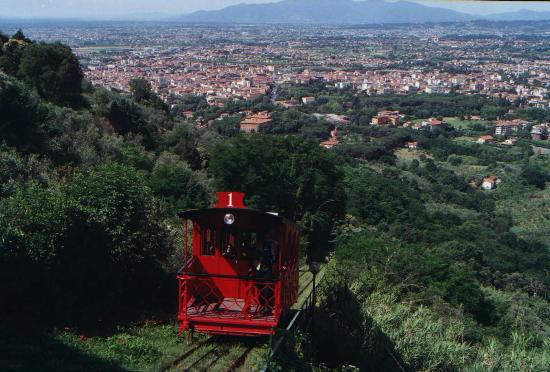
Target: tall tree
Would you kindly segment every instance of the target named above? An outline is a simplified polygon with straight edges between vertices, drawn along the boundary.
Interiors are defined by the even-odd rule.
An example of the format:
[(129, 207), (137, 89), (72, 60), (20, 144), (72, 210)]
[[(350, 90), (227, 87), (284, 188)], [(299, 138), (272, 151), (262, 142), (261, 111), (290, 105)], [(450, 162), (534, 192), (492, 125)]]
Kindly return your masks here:
[(72, 104), (79, 103), (83, 73), (77, 57), (72, 52), (70, 48), (60, 43), (48, 44), (46, 43), (30, 44), (23, 52), (19, 69), (19, 74), (23, 81), (35, 89), (44, 98), (58, 104)]
[(229, 189), (247, 192), (247, 202), (252, 206), (265, 211), (276, 211), (300, 223), (306, 242), (319, 253), (329, 244), (333, 221), (342, 217), (345, 206), (344, 189), (341, 184), (343, 176), (339, 166), (341, 159), (334, 154), (320, 147), (316, 142), (308, 141), (298, 137), (281, 137), (256, 135), (249, 137), (237, 137), (231, 141), (217, 146), (211, 158), (209, 170), (215, 178), (217, 186), (221, 189)]

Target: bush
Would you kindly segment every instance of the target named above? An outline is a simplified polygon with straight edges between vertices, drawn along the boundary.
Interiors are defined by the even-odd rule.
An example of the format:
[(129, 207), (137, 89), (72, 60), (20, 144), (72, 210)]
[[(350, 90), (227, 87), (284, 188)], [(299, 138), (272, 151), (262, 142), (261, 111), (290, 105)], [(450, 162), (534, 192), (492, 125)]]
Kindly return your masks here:
[(164, 153), (157, 161), (151, 173), (150, 183), (153, 190), (157, 195), (163, 199), (167, 207), (174, 215), (178, 212), (190, 209), (199, 209), (208, 206), (209, 191), (184, 162), (178, 160), (177, 156)]
[(547, 181), (550, 180), (550, 176), (542, 170), (538, 168), (530, 166), (528, 166), (521, 172), (521, 177), (530, 185), (532, 185), (540, 189), (544, 189)]
[(8, 78), (0, 72), (0, 137), (7, 145), (12, 146), (23, 152), (39, 152), (44, 150), (45, 146), (45, 136), (40, 124), (45, 118), (47, 113), (44, 107), (39, 101), (38, 97), (30, 92), (23, 84)]
[(107, 164), (86, 172), (78, 172), (69, 183), (59, 188), (44, 188), (33, 185), (21, 189), (13, 196), (3, 201), (0, 208), (0, 271), (2, 275), (1, 291), (3, 302), (2, 311), (39, 316), (41, 320), (86, 321), (126, 319), (151, 307), (164, 283), (160, 263), (167, 255), (167, 233), (161, 222), (155, 200), (143, 177), (132, 168), (113, 164)]

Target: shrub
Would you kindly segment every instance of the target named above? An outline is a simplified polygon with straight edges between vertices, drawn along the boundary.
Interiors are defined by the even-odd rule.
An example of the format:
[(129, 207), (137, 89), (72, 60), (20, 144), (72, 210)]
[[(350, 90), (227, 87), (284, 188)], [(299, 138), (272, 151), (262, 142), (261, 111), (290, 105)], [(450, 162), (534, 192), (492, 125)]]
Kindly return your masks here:
[(2, 201), (0, 208), (0, 271), (2, 275), (1, 292), (6, 303), (2, 311), (39, 316), (44, 320), (89, 321), (127, 318), (147, 310), (156, 301), (163, 284), (163, 275), (160, 266), (167, 253), (167, 233), (161, 221), (156, 202), (142, 175), (130, 167), (112, 164), (107, 164), (87, 171), (77, 173), (69, 183), (59, 188), (44, 188), (34, 185), (22, 188), (13, 196)]

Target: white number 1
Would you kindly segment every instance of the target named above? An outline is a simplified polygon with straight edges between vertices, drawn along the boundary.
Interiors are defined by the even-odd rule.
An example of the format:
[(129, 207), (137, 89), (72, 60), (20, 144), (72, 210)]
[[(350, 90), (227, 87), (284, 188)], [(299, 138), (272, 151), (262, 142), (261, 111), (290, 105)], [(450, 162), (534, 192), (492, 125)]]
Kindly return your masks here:
[(229, 193), (229, 202), (228, 207), (233, 207), (233, 193)]

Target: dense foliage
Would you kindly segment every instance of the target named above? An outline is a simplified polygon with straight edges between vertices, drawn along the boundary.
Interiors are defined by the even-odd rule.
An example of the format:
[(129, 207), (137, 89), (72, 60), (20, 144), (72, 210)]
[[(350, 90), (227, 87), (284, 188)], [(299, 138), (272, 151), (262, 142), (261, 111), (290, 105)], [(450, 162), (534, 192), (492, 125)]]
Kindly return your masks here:
[(222, 144), (214, 149), (210, 163), (209, 170), (216, 179), (216, 186), (220, 189), (239, 189), (251, 196), (247, 199), (250, 205), (262, 210), (275, 210), (299, 222), (308, 242), (319, 249), (325, 248), (330, 238), (333, 222), (343, 216), (344, 198), (341, 172), (338, 166), (340, 158), (319, 147), (316, 143), (290, 137), (253, 136), (248, 138), (240, 138), (227, 144)]
[(123, 314), (131, 314), (151, 308), (150, 299), (155, 298), (161, 284), (158, 280), (162, 277), (161, 264), (168, 253), (166, 228), (160, 223), (158, 207), (143, 177), (131, 167), (113, 164), (106, 164), (89, 171), (76, 173), (70, 182), (55, 188), (45, 189), (32, 183), (21, 187), (11, 196), (0, 202), (0, 261), (2, 269), (3, 311), (68, 321), (83, 321), (96, 320), (98, 316), (105, 321), (119, 318)]
[(32, 43), (23, 50), (18, 70), (18, 74), (24, 82), (37, 91), (44, 98), (58, 104), (76, 103), (80, 100), (81, 84), (83, 77), (83, 73), (77, 58), (68, 47), (61, 44)]

